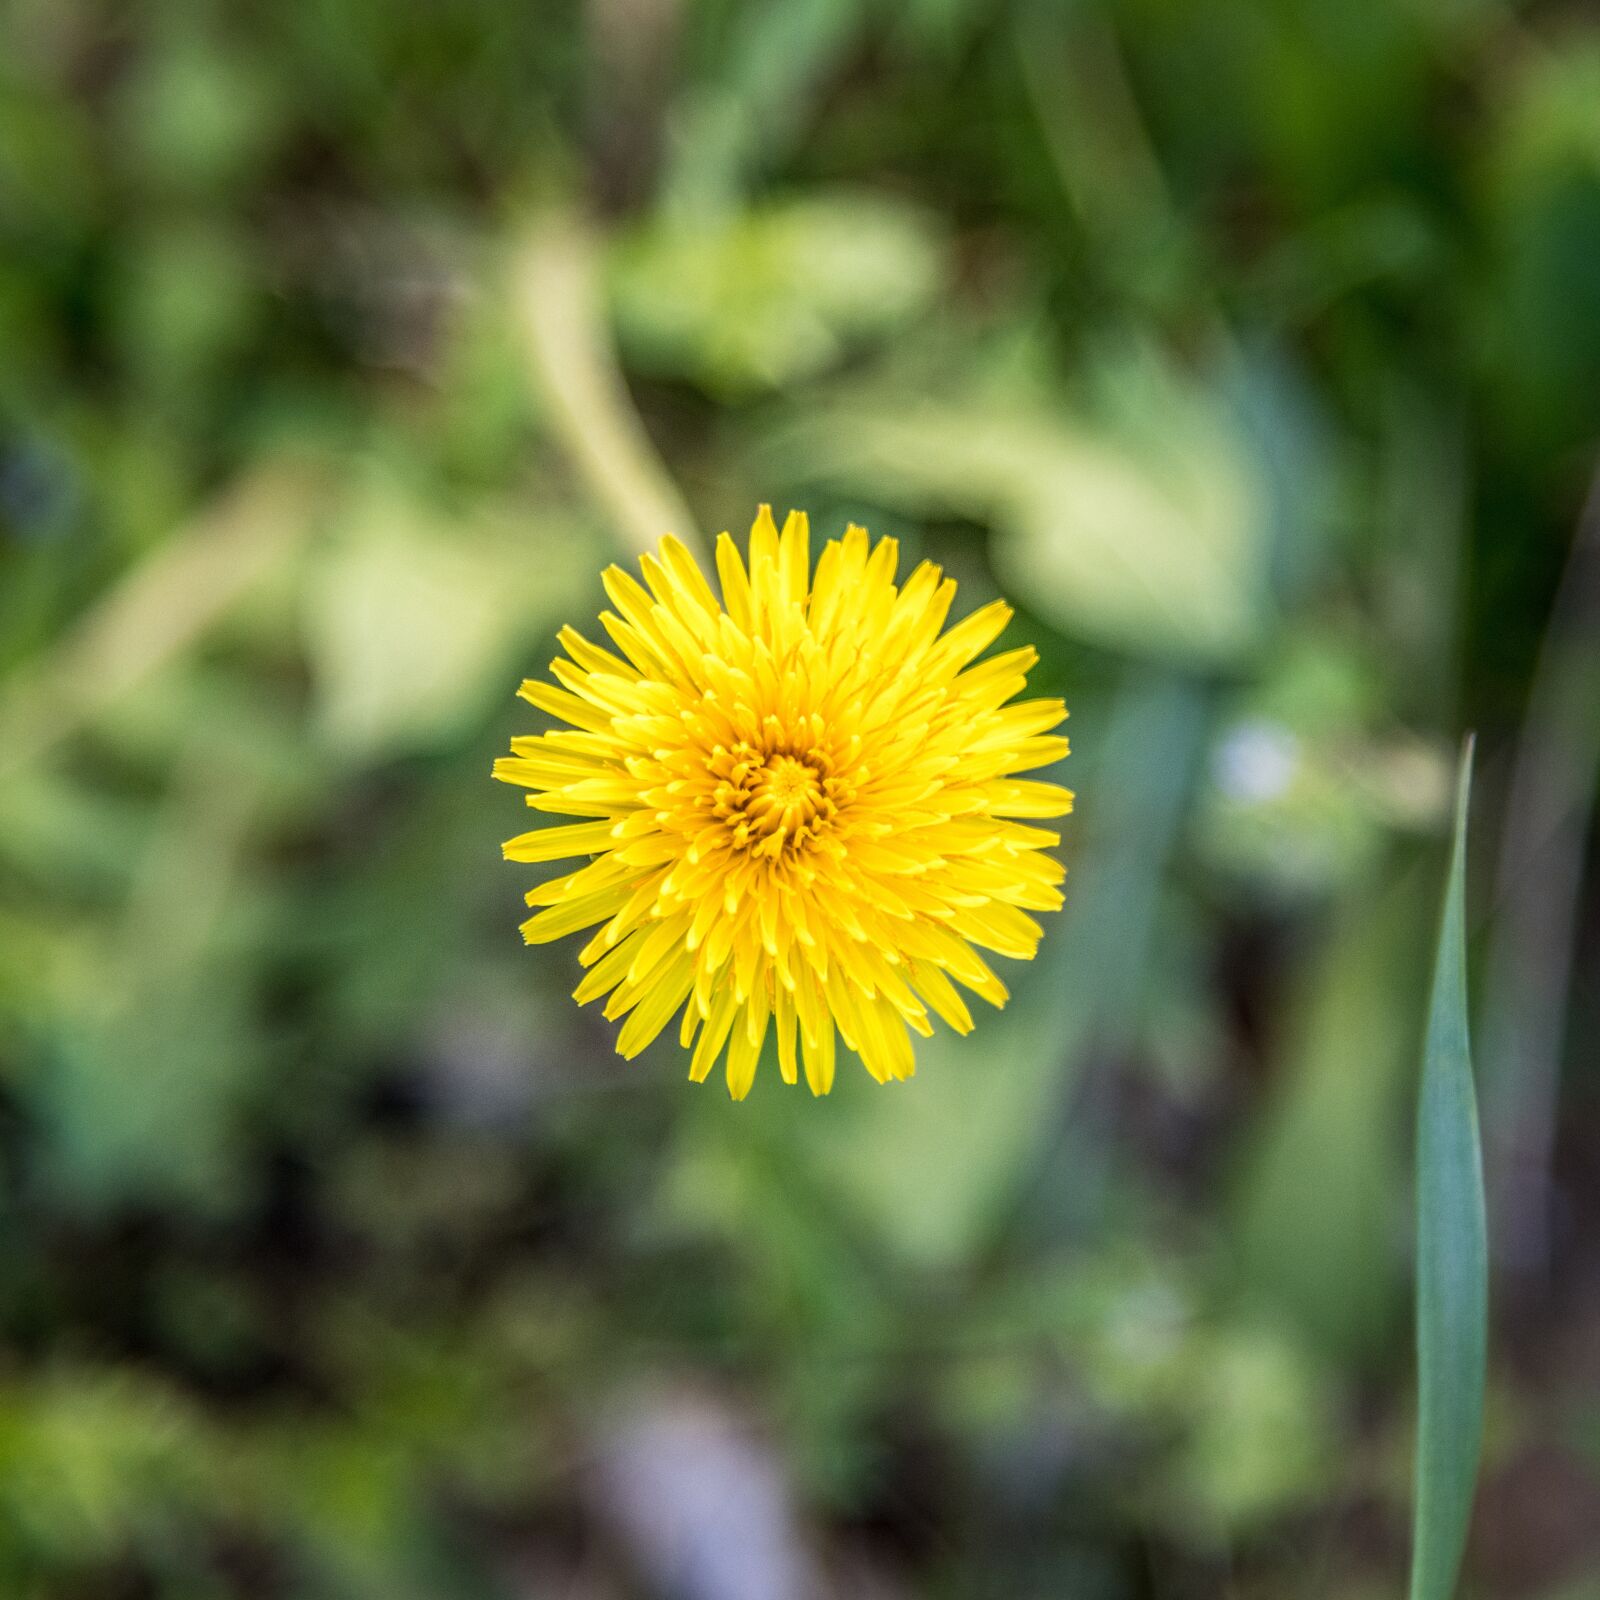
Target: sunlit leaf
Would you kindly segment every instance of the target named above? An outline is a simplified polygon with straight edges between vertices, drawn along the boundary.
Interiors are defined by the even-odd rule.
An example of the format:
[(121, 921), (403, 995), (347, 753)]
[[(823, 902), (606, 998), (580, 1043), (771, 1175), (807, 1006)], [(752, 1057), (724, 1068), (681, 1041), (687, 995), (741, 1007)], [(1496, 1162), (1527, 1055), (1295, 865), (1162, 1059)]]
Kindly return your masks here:
[(925, 518), (955, 517), (993, 526), (995, 567), (1006, 589), (1071, 636), (1126, 651), (1188, 663), (1235, 659), (1259, 638), (1268, 610), (1269, 507), (1260, 467), (1220, 405), (1170, 372), (1151, 373), (1139, 358), (1113, 364), (1103, 384), (1116, 397), (1106, 416), (1028, 391), (957, 398), (874, 397), (844, 402), (780, 439), (778, 449), (807, 472), (898, 512)]
[(711, 222), (697, 218), (665, 221), (632, 236), (618, 248), (613, 274), (620, 326), (629, 353), (640, 367), (687, 376), (719, 394), (736, 395), (773, 388), (833, 366), (855, 342), (892, 330), (927, 304), (943, 274), (938, 235), (923, 212), (883, 196), (836, 194), (765, 207)]
[(583, 551), (547, 522), (521, 528), (505, 516), (479, 517), (471, 527), (453, 527), (395, 486), (379, 486), (361, 498), (311, 566), (305, 600), (305, 629), (316, 690), (316, 724), (331, 748), (366, 757), (420, 749), (449, 736), (503, 693), (519, 672), (518, 644), (561, 613), (581, 589)]

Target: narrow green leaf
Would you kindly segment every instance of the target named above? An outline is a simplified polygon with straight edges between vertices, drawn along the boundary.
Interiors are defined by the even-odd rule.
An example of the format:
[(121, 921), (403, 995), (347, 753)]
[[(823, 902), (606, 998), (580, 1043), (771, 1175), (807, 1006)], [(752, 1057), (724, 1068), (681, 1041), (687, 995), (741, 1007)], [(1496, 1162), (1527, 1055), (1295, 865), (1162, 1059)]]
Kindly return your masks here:
[(1473, 747), (1470, 738), (1461, 755), (1451, 855), (1434, 970), (1419, 1098), (1417, 1137), (1417, 1256), (1416, 1323), (1419, 1393), (1410, 1600), (1448, 1600), (1454, 1591), (1470, 1517), (1481, 1444), (1487, 1340), (1487, 1250), (1481, 1155), (1469, 1046), (1464, 923), (1464, 850)]

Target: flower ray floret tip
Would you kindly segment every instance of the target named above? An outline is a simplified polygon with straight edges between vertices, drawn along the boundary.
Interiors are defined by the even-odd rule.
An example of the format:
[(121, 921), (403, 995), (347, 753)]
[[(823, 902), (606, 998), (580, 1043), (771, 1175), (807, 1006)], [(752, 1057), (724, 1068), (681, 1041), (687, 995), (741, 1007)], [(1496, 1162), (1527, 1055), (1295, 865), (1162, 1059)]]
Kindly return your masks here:
[(935, 1016), (963, 1035), (974, 1026), (961, 989), (1003, 1006), (1008, 992), (981, 952), (1030, 960), (1043, 931), (1033, 914), (1059, 909), (1064, 866), (1049, 853), (1059, 835), (1033, 824), (1071, 812), (1072, 792), (1031, 775), (1067, 756), (1060, 699), (1019, 699), (1037, 655), (1030, 647), (983, 657), (1012, 617), (999, 600), (946, 627), (957, 586), (926, 561), (897, 584), (898, 544), (853, 525), (811, 559), (808, 518), (791, 511), (781, 529), (763, 504), (743, 554), (726, 532), (716, 541), (714, 587), (685, 544), (669, 535), (641, 563), (641, 579), (613, 566), (602, 577), (614, 608), (601, 615), (607, 646), (563, 627), (550, 681), (527, 680), (519, 693), (557, 724), (545, 733), (515, 738), (493, 777), (526, 788), (529, 806), (565, 819), (507, 840), (506, 860), (558, 864), (555, 875), (529, 893), (523, 936), (532, 945), (588, 930), (576, 999), (621, 1022), (616, 1048), (632, 1059), (676, 1019), (691, 1078), (702, 1082), (721, 1061), (733, 1098), (747, 1094), (770, 1035), (784, 1081), (829, 1092), (840, 1040), (880, 1083), (913, 1075), (912, 1032), (928, 1036)]

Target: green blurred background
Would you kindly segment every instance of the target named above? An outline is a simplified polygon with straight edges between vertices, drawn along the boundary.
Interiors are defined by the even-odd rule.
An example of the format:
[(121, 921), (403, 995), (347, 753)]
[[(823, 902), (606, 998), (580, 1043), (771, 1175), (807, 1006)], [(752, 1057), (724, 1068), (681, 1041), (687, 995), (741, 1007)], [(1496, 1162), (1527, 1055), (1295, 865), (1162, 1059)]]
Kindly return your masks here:
[[(1055, 0), (435, 0), (7, 0), (0, 61), (0, 1595), (110, 1599), (535, 1600), (962, 1600), (1396, 1596), (1404, 1573), (1410, 1424), (1408, 1137), (1450, 770), (1462, 730), (1481, 730), (1469, 906), (1497, 1284), (1486, 1467), (1464, 1593), (1563, 1600), (1600, 1595), (1600, 912), (1589, 868), (1600, 745), (1600, 508), (1583, 512), (1600, 431), (1600, 21), (1579, 7), (1476, 0)], [(487, 772), (510, 735), (538, 725), (511, 697), (565, 620), (591, 626), (601, 568), (664, 529), (743, 532), (758, 501), (806, 507), (824, 535), (853, 517), (950, 567), (970, 607), (1004, 590), (1073, 714), (1068, 903), (1006, 1013), (922, 1050), (914, 1082), (881, 1090), (851, 1065), (825, 1102), (764, 1076), (745, 1106), (689, 1084), (671, 1041), (626, 1066), (603, 1020), (570, 1004), (575, 949), (521, 947), (523, 872), (498, 859), (526, 812)]]

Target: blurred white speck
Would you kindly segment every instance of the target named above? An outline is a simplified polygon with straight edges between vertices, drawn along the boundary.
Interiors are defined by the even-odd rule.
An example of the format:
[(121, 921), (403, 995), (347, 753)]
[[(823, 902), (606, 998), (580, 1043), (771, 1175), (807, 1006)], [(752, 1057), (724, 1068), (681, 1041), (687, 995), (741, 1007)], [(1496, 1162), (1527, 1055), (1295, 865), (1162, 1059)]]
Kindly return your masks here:
[(1230, 728), (1215, 748), (1212, 760), (1212, 775), (1215, 786), (1230, 798), (1244, 803), (1261, 804), (1280, 799), (1289, 789), (1300, 761), (1299, 739), (1281, 724), (1258, 719), (1241, 722)]
[(618, 1528), (637, 1563), (661, 1591), (680, 1600), (806, 1600), (825, 1591), (802, 1538), (785, 1479), (772, 1453), (730, 1408), (711, 1396), (685, 1392), (642, 1399), (604, 1430), (598, 1441), (596, 1485), (601, 1506)]

